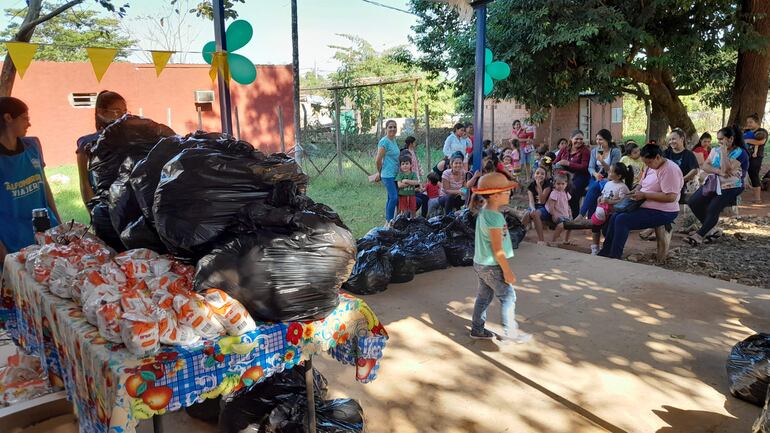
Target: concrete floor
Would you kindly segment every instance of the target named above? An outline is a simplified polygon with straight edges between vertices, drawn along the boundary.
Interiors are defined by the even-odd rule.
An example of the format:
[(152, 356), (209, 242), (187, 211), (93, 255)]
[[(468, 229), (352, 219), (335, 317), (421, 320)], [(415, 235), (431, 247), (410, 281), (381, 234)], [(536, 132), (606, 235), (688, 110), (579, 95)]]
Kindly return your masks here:
[[(724, 362), (732, 344), (753, 333), (770, 330), (770, 291), (633, 263), (617, 261), (559, 249), (523, 244), (512, 263), (519, 280), (517, 316), (523, 329), (536, 335), (533, 343), (500, 346), (493, 342), (471, 340), (467, 335), (475, 294), (475, 274), (471, 268), (456, 268), (420, 275), (411, 283), (391, 286), (386, 292), (365, 298), (386, 326), (391, 336), (377, 381), (366, 385), (355, 383), (353, 369), (319, 357), (315, 363), (329, 381), (332, 397), (354, 397), (365, 407), (368, 433), (453, 432), (655, 432), (659, 433), (748, 432), (760, 409), (728, 396)], [(166, 417), (166, 432), (217, 431), (180, 413)], [(491, 329), (499, 331), (499, 303), (495, 301), (489, 315)], [(151, 424), (143, 423), (138, 431), (151, 432)]]

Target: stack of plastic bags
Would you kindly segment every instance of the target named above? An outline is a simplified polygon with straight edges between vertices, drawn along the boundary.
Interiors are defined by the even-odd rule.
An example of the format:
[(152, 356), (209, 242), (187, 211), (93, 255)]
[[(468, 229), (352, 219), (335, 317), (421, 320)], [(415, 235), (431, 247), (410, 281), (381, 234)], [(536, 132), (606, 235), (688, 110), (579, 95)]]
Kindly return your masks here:
[(99, 332), (107, 341), (125, 344), (131, 353), (142, 356), (157, 352), (161, 344), (186, 346), (197, 343), (201, 338), (210, 339), (226, 334), (239, 335), (256, 329), (256, 324), (242, 304), (217, 288), (210, 288), (201, 294), (191, 291), (194, 268), (147, 249), (130, 250), (111, 257), (111, 251), (98, 241), (77, 237), (75, 233), (84, 227), (76, 226), (73, 231), (63, 236), (57, 233), (64, 230), (56, 228), (47, 232), (45, 238), (53, 243), (31, 246), (22, 250), (18, 259), (33, 273), (37, 282), (47, 286), (52, 293), (63, 298), (69, 298), (82, 307), (86, 320), (98, 328)]
[[(472, 266), (475, 247), (475, 215), (466, 209), (457, 216), (434, 217), (428, 220), (420, 217), (410, 219), (403, 215), (396, 218), (390, 228), (379, 227), (373, 229), (358, 241), (356, 263), (352, 273), (343, 288), (352, 293), (363, 295), (385, 291), (390, 283), (404, 283), (412, 280), (418, 274), (446, 268), (450, 266)], [(516, 249), (526, 233), (524, 226), (512, 212), (504, 212), (513, 246)]]
[(34, 356), (28, 355), (18, 350), (17, 353), (8, 357), (4, 366), (0, 367), (0, 407), (12, 405), (19, 402), (26, 401), (50, 392), (47, 378), (42, 369), (40, 359)]

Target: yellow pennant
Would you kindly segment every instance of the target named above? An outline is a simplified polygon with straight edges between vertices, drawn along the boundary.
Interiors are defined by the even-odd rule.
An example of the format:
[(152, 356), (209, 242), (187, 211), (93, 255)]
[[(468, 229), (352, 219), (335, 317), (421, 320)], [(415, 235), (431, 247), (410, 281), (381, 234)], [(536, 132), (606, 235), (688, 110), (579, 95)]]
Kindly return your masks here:
[(229, 66), (227, 60), (227, 52), (213, 52), (212, 55), (212, 60), (211, 67), (209, 73), (211, 80), (214, 81), (216, 80), (218, 74), (222, 74), (229, 85), (230, 77)]
[(174, 53), (171, 51), (151, 51), (153, 62), (155, 66), (156, 72), (156, 76), (159, 77), (161, 73), (166, 66), (169, 61), (171, 56)]
[(100, 82), (106, 71), (116, 55), (118, 50), (113, 48), (86, 48), (87, 53), (90, 60), (98, 82)]
[(26, 71), (31, 62), (36, 51), (39, 45), (34, 43), (14, 42), (6, 42), (5, 44), (11, 58), (21, 78), (23, 78)]

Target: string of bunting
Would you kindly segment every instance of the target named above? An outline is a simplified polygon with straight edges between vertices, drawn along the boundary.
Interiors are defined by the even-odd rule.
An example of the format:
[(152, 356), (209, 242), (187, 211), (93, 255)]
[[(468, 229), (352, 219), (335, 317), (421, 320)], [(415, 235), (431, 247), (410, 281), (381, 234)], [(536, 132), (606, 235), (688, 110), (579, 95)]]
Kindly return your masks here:
[[(150, 52), (157, 76), (158, 78), (167, 65), (172, 55), (176, 53), (194, 53), (201, 54), (217, 60), (211, 62), (210, 74), (212, 81), (216, 79), (218, 73), (229, 73), (226, 60), (227, 52), (217, 52), (150, 50), (128, 48), (123, 51)], [(5, 46), (9, 55), (15, 66), (20, 78), (23, 79), (37, 51), (40, 46), (54, 46), (62, 48), (80, 49), (84, 47), (77, 47), (54, 44), (33, 43), (10, 41), (1, 41)], [(92, 66), (96, 78), (99, 83), (114, 60), (119, 50), (115, 48), (85, 47), (86, 52)], [(230, 75), (223, 75), (229, 80)]]

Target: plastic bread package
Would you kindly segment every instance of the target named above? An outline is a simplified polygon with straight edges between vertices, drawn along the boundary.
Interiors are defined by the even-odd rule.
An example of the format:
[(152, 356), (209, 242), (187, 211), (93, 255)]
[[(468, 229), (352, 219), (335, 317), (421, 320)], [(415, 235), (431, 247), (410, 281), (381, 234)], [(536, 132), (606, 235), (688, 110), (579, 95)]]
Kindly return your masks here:
[(97, 327), (100, 335), (108, 341), (114, 343), (122, 343), (122, 338), (120, 330), (120, 321), (122, 317), (122, 309), (120, 304), (117, 300), (113, 302), (106, 302), (101, 304), (96, 313), (97, 317)]
[(183, 346), (190, 346), (200, 341), (200, 338), (192, 328), (178, 323), (176, 314), (173, 309), (159, 309), (157, 314), (161, 317), (159, 324), (159, 336), (161, 344)]
[(124, 312), (120, 322), (120, 332), (123, 342), (131, 353), (137, 356), (148, 356), (157, 352), (160, 348), (159, 329), (158, 323), (159, 318), (153, 317), (149, 314), (139, 314), (131, 312)]
[(71, 262), (68, 258), (60, 257), (55, 257), (53, 264), (51, 268), (48, 283), (50, 292), (61, 298), (68, 299), (72, 297), (72, 289), (75, 283), (77, 274), (79, 270), (77, 265)]
[(201, 337), (205, 339), (212, 339), (225, 334), (225, 329), (207, 303), (203, 297), (197, 294), (191, 294), (190, 296), (180, 295), (176, 295), (174, 299), (174, 309), (177, 314), (178, 322), (183, 325), (189, 326)]
[(91, 324), (98, 327), (98, 311), (104, 304), (113, 303), (120, 303), (121, 295), (117, 287), (106, 285), (100, 285), (87, 293), (83, 303), (83, 310), (86, 320)]
[(223, 291), (218, 289), (208, 289), (205, 295), (205, 299), (211, 309), (222, 324), (229, 335), (237, 336), (256, 329), (256, 323), (242, 304)]

